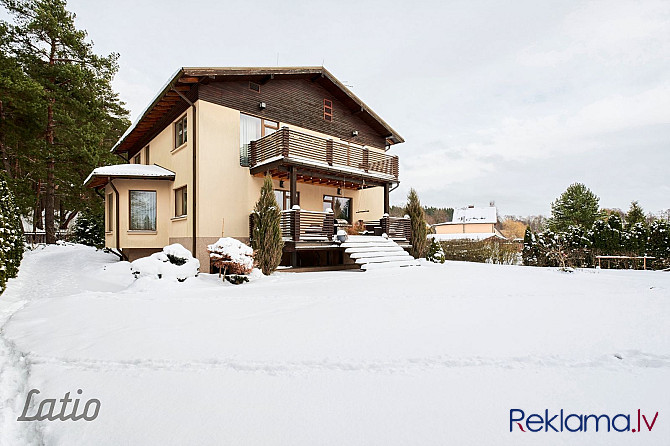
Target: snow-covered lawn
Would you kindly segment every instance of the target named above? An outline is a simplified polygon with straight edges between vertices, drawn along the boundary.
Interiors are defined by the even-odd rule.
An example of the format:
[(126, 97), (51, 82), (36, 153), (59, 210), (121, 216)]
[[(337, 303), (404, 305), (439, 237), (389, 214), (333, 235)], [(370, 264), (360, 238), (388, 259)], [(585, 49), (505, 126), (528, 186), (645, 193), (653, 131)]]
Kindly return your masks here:
[[(235, 287), (205, 273), (181, 283), (147, 278), (134, 280), (127, 263), (114, 262), (115, 257), (81, 246), (54, 246), (26, 254), (18, 279), (13, 279), (0, 299), (0, 444), (120, 445), (124, 444), (387, 445), (667, 444), (670, 433), (670, 273), (643, 271), (609, 271), (581, 270), (571, 274), (548, 269), (453, 262), (365, 272), (279, 273)], [(545, 409), (587, 414), (660, 413), (651, 433), (537, 433), (509, 432), (509, 410), (515, 408), (542, 414)], [(100, 415), (93, 421), (48, 421), (18, 422), (29, 389), (39, 389), (38, 401), (82, 390), (81, 404), (93, 397), (101, 401)]]

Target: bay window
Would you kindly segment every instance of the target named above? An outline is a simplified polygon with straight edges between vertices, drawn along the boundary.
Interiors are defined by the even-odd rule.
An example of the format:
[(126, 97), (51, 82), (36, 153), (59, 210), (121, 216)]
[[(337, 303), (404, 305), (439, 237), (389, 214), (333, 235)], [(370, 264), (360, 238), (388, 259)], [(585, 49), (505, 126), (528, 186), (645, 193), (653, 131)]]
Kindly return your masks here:
[(141, 231), (156, 231), (156, 191), (136, 190), (129, 190), (129, 229)]

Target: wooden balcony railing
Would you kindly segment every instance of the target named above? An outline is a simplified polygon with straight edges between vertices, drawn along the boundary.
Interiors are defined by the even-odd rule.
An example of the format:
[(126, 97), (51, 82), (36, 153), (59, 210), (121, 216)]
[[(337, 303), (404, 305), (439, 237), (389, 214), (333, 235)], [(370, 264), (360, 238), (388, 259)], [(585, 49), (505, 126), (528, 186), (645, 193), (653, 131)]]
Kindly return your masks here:
[(299, 161), (313, 162), (329, 167), (349, 170), (354, 169), (367, 173), (384, 176), (391, 180), (398, 180), (399, 172), (398, 156), (391, 156), (374, 150), (299, 132), (284, 127), (272, 134), (250, 143), (249, 160), (251, 168), (274, 159), (289, 158)]

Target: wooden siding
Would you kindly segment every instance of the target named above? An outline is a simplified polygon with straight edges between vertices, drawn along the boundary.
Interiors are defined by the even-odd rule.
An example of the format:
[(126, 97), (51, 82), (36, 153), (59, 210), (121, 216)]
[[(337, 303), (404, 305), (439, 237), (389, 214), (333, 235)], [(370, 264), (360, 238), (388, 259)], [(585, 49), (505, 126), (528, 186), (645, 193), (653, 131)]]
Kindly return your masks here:
[[(385, 135), (380, 135), (339, 100), (319, 84), (308, 79), (272, 79), (261, 86), (260, 93), (249, 89), (249, 80), (229, 81), (217, 81), (199, 85), (198, 98), (210, 102), (238, 110), (242, 112), (323, 133), (358, 144), (384, 149), (386, 141)], [(324, 120), (324, 98), (333, 101), (333, 118), (331, 122)], [(258, 107), (260, 102), (266, 102), (266, 108), (262, 110)], [(351, 136), (354, 129), (359, 132), (358, 137)]]

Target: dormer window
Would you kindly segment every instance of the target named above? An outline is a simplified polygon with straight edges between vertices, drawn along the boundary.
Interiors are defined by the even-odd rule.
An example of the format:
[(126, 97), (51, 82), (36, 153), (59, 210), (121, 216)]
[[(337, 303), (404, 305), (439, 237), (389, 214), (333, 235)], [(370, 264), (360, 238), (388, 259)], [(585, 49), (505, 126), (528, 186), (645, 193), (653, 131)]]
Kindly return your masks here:
[(324, 103), (323, 112), (324, 120), (328, 121), (332, 121), (333, 111), (332, 101), (328, 99), (324, 99)]
[(250, 81), (249, 84), (249, 89), (255, 92), (260, 93), (260, 84), (253, 82)]

